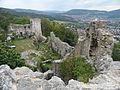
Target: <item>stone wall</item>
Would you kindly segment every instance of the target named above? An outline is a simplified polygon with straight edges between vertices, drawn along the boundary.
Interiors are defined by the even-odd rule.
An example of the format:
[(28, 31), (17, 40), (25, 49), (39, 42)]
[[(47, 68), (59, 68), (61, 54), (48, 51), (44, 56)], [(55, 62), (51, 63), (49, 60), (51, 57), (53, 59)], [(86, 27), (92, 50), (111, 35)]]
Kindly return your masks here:
[(27, 37), (35, 35), (35, 37), (39, 40), (43, 40), (47, 39), (43, 36), (42, 35), (41, 24), (41, 20), (37, 18), (32, 19), (30, 20), (30, 24), (11, 24), (9, 27), (9, 31), (13, 32), (15, 34), (13, 35), (24, 36), (22, 37), (26, 36), (24, 37), (29, 36)]
[(55, 51), (63, 57), (64, 57), (70, 53), (71, 53), (73, 49), (74, 48), (67, 43), (62, 41), (57, 37), (56, 38), (53, 32), (51, 32), (50, 35), (50, 39), (48, 43), (48, 45), (52, 47)]
[(12, 24), (9, 26), (9, 30), (13, 32), (15, 35), (19, 35), (23, 36), (27, 34), (27, 35), (31, 35), (32, 33), (31, 27), (32, 28), (30, 24)]
[(77, 44), (75, 48), (75, 54), (78, 56), (87, 58), (89, 62), (95, 65), (98, 71), (102, 71), (105, 70), (106, 67), (107, 69), (110, 63), (111, 61), (112, 63), (111, 53), (112, 55), (113, 40), (114, 42), (113, 35), (110, 33), (109, 33), (106, 27), (107, 27), (105, 22), (103, 21), (93, 21), (92, 23), (91, 21), (89, 28), (84, 32), (86, 33), (82, 35), (82, 33), (80, 36)]

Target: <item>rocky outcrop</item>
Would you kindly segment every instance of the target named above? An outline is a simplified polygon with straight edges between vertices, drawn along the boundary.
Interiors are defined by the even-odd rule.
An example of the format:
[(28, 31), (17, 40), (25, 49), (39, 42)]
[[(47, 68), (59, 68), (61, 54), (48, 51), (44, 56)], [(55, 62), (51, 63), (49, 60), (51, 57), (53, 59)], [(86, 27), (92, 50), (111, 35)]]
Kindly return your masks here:
[[(10, 69), (10, 67), (6, 65), (1, 65), (0, 68), (0, 90), (119, 90), (120, 88), (120, 62), (115, 62), (110, 65), (111, 66), (111, 70), (108, 71), (103, 73), (96, 77), (91, 80), (90, 81), (89, 83), (85, 83), (74, 80), (69, 80), (68, 85), (64, 85), (66, 84), (58, 77), (54, 76), (49, 80), (46, 80), (44, 75), (46, 74), (39, 72), (34, 72), (28, 68), (27, 67), (23, 67), (14, 69), (15, 70)], [(117, 63), (117, 67), (116, 65)]]
[(5, 65), (1, 65), (3, 66), (0, 66), (0, 90), (16, 90), (16, 86), (15, 88), (14, 84), (16, 81), (16, 76), (14, 72), (13, 73), (13, 69), (12, 71), (9, 66)]
[(53, 32), (51, 32), (50, 35), (50, 39), (48, 43), (48, 45), (52, 47), (55, 51), (63, 57), (64, 57), (68, 54), (72, 52), (73, 48), (72, 46), (68, 45), (68, 43), (61, 41), (57, 36), (56, 38)]
[(35, 66), (36, 66), (37, 62), (36, 61), (36, 57), (42, 56), (41, 55), (40, 51), (30, 49), (30, 50), (25, 51), (21, 53), (21, 58), (24, 59), (25, 59), (25, 61), (26, 65)]
[(111, 54), (112, 54), (113, 40), (114, 42), (113, 35), (110, 33), (109, 33), (106, 27), (107, 27), (105, 22), (103, 21), (95, 21), (91, 22), (91, 23), (88, 29), (85, 31), (82, 30), (80, 33), (80, 36), (77, 44), (75, 48), (75, 54), (78, 56), (87, 58), (89, 63), (90, 63), (94, 64), (96, 68), (99, 71), (97, 72), (103, 71), (109, 69), (109, 66), (112, 61)]

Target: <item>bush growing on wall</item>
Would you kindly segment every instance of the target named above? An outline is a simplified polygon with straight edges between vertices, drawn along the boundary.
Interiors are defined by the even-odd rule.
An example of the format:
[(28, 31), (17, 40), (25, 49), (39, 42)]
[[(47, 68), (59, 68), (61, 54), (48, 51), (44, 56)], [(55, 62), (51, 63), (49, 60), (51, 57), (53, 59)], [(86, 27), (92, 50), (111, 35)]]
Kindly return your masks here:
[(114, 61), (120, 61), (120, 43), (116, 43), (115, 45), (114, 43), (113, 54), (112, 52), (112, 57)]
[(77, 57), (76, 58), (73, 54), (73, 56), (71, 56), (65, 60), (63, 61), (65, 62), (61, 63), (61, 73), (62, 79), (66, 82), (71, 79), (73, 79), (81, 81), (86, 83), (91, 77), (92, 79), (95, 74), (95, 71), (92, 65), (86, 62), (85, 58)]
[(17, 17), (13, 19), (13, 23), (16, 24), (30, 24), (30, 18), (22, 17)]

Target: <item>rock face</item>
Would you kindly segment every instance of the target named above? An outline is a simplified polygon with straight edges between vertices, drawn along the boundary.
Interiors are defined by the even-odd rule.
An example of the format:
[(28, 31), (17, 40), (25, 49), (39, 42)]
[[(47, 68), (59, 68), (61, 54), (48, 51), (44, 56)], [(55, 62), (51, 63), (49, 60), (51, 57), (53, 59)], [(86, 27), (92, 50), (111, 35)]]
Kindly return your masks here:
[(1, 65), (3, 66), (0, 66), (0, 90), (16, 90), (15, 86), (14, 88), (14, 84), (16, 81), (16, 76), (14, 72), (13, 73), (13, 69), (12, 71), (9, 66), (5, 65)]
[(101, 71), (107, 70), (107, 69), (109, 65), (112, 61), (111, 55), (112, 53), (113, 42), (114, 40), (112, 34), (108, 32), (107, 27), (106, 29), (106, 25), (104, 21), (95, 21), (91, 22), (91, 23), (89, 27), (86, 31), (82, 32), (85, 34), (81, 34), (77, 44), (75, 48), (75, 52), (77, 56), (79, 56), (87, 58), (90, 63), (95, 64), (96, 69), (100, 72)]
[(50, 35), (50, 39), (48, 43), (48, 45), (52, 47), (57, 53), (58, 51), (58, 55), (59, 54), (63, 57), (64, 57), (68, 54), (72, 52), (73, 48), (74, 47), (72, 47), (66, 43), (61, 41), (57, 36), (56, 38), (53, 32), (51, 32)]
[(110, 65), (111, 66), (111, 70), (103, 73), (105, 74), (100, 74), (100, 75), (96, 77), (91, 80), (90, 81), (90, 82), (86, 84), (82, 82), (77, 81), (72, 79), (71, 81), (70, 79), (68, 85), (64, 85), (66, 84), (58, 77), (54, 76), (49, 80), (45, 80), (46, 75), (45, 77), (44, 75), (46, 74), (39, 72), (34, 72), (28, 68), (27, 67), (23, 67), (14, 69), (15, 70), (10, 69), (10, 67), (6, 65), (1, 65), (0, 68), (0, 90), (120, 90), (120, 62), (115, 62)]
[(41, 53), (39, 51), (35, 50), (31, 50), (33, 49), (29, 50), (28, 50), (21, 53), (21, 58), (24, 59), (25, 59), (25, 60), (26, 65), (35, 66), (36, 66), (37, 62), (36, 63), (36, 58), (30, 55), (32, 54), (36, 56), (41, 56)]

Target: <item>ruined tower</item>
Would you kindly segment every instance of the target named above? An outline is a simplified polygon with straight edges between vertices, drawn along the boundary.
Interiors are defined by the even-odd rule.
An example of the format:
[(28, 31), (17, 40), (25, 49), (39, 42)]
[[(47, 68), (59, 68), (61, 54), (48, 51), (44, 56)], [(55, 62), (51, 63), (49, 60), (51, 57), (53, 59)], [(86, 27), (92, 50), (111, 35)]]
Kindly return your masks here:
[(33, 19), (30, 20), (31, 28), (32, 32), (34, 33), (37, 38), (38, 38), (42, 35), (41, 24), (41, 20), (37, 18)]
[(95, 65), (96, 69), (99, 71), (103, 71), (107, 69), (108, 69), (108, 67), (110, 63), (112, 60), (111, 56), (112, 52), (113, 42), (113, 35), (110, 33), (109, 32), (106, 27), (107, 27), (106, 22), (104, 21), (93, 21), (92, 23), (91, 21), (89, 28), (84, 32), (86, 33), (80, 36), (77, 44), (75, 48), (75, 53), (77, 56), (84, 57), (89, 61), (87, 62), (93, 63), (91, 64)]
[(35, 19), (30, 19), (30, 24), (11, 24), (9, 27), (9, 32), (10, 30), (13, 34), (14, 32), (14, 35), (25, 37), (24, 36), (26, 37), (27, 35), (27, 37), (35, 35), (33, 36), (35, 36), (37, 40), (43, 40), (47, 39), (43, 36), (42, 35), (41, 24), (41, 20), (38, 18), (33, 18)]

